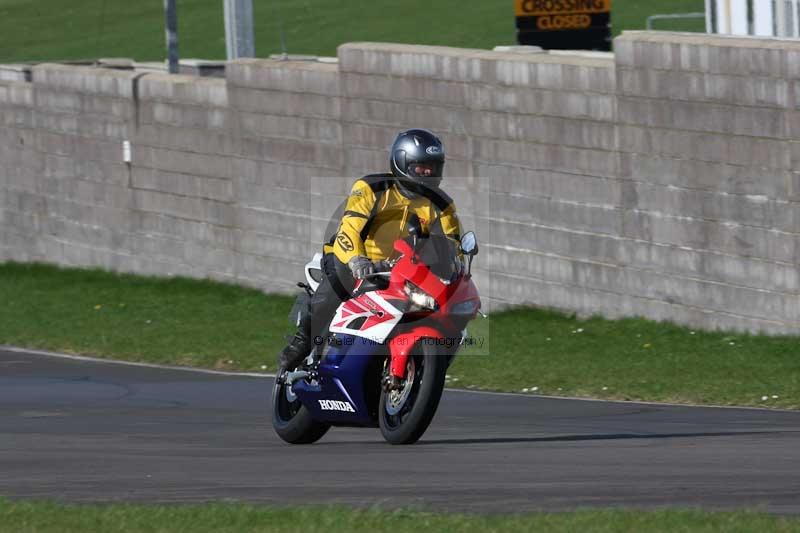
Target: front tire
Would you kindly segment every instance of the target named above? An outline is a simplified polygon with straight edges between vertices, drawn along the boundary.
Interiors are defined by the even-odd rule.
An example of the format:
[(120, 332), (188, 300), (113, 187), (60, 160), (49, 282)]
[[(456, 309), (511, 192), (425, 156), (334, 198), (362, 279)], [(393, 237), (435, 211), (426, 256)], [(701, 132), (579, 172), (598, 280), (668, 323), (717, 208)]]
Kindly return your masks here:
[(437, 351), (436, 346), (423, 342), (415, 345), (408, 359), (406, 385), (401, 391), (381, 392), (379, 408), (379, 426), (382, 434), (386, 441), (392, 444), (413, 444), (423, 435), (434, 417), (443, 391), (448, 359)]
[(272, 419), (273, 427), (280, 438), (289, 444), (310, 444), (316, 442), (330, 429), (330, 425), (313, 419), (309, 411), (291, 391), (291, 387), (283, 383), (279, 383), (276, 378), (272, 397), (273, 415)]

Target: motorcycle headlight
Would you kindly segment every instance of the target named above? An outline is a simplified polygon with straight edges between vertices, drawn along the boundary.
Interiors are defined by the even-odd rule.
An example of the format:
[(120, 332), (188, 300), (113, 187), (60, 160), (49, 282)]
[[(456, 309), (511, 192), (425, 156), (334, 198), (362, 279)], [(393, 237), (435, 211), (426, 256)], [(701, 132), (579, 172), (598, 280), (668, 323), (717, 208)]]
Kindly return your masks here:
[(416, 311), (427, 310), (434, 311), (438, 309), (438, 305), (435, 299), (431, 296), (423, 291), (410, 281), (406, 281), (404, 287), (404, 292), (408, 297), (412, 304), (412, 305), (409, 311)]
[(454, 305), (451, 308), (451, 314), (466, 315), (474, 315), (477, 311), (478, 307), (478, 303), (474, 300), (467, 300)]

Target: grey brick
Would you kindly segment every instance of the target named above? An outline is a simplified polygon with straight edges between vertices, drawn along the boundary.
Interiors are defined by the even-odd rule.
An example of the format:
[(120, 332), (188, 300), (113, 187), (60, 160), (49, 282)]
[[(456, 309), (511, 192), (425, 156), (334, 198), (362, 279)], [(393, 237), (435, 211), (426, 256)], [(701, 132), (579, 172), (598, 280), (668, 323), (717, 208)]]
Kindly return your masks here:
[(631, 69), (619, 68), (617, 72), (620, 90), (620, 94), (643, 97), (715, 102), (751, 106), (764, 106), (786, 108), (789, 104), (789, 81), (765, 77), (717, 75), (699, 72), (677, 72), (646, 69)]
[(337, 96), (328, 96), (309, 93), (288, 92), (279, 90), (264, 90), (241, 87), (231, 87), (230, 92), (231, 108), (241, 112), (251, 111), (273, 115), (296, 116), (331, 118), (338, 118), (341, 111), (341, 98)]
[(479, 221), (480, 225), (489, 224), (492, 229), (492, 243), (503, 246), (508, 246), (524, 250), (531, 250), (556, 254), (567, 257), (612, 263), (616, 262), (619, 253), (620, 239), (616, 237), (595, 233), (585, 232), (506, 220), (495, 218), (491, 218), (484, 221)]
[(140, 167), (136, 167), (132, 169), (131, 186), (140, 189), (146, 189), (180, 195), (214, 200), (226, 202), (233, 200), (233, 181), (228, 178), (216, 178), (202, 177), (189, 174), (162, 171)]
[(237, 264), (238, 278), (246, 283), (261, 287), (265, 286), (284, 293), (289, 292), (295, 293), (297, 289), (296, 282), (303, 278), (303, 267), (308, 259), (296, 260), (286, 257), (277, 257), (263, 256), (245, 253), (237, 253), (235, 257)]
[(294, 190), (277, 188), (268, 184), (263, 185), (246, 182), (241, 182), (237, 188), (236, 192), (238, 196), (237, 200), (243, 206), (272, 209), (281, 212), (300, 214), (306, 214), (310, 213), (311, 207), (309, 196)]
[(33, 86), (28, 83), (6, 82), (0, 82), (0, 102), (9, 105), (31, 107), (35, 106), (34, 99)]
[(310, 239), (311, 222), (308, 213), (296, 213), (246, 206), (242, 206), (239, 213), (240, 228), (245, 231), (263, 233), (306, 241)]
[(296, 61), (284, 61), (253, 59), (240, 59), (228, 63), (226, 67), (226, 77), (229, 84), (235, 87), (247, 87), (263, 89), (319, 94), (331, 96), (339, 96), (339, 73), (337, 65), (324, 63)]
[(233, 277), (235, 275), (237, 268), (234, 256), (231, 249), (213, 247), (205, 244), (188, 241), (184, 247), (184, 257), (187, 262), (192, 265), (203, 265), (196, 271), (207, 277), (209, 273), (222, 274)]
[(628, 211), (624, 213), (624, 235), (632, 238), (659, 243), (685, 247), (698, 250), (712, 250), (747, 257), (761, 258), (766, 260), (790, 263), (796, 260), (797, 235), (775, 230), (740, 225), (728, 222), (720, 222), (662, 215), (654, 212)]
[(237, 230), (227, 227), (218, 226), (213, 224), (156, 213), (143, 211), (132, 211), (129, 216), (131, 232), (149, 234), (154, 234), (181, 239), (190, 242), (205, 244), (218, 248), (234, 249), (237, 241)]
[(675, 216), (697, 218), (708, 220), (733, 222), (741, 224), (792, 232), (800, 232), (800, 205), (782, 200), (775, 200), (763, 195), (734, 195), (726, 193), (680, 189), (673, 186), (656, 186), (644, 183), (636, 184), (637, 208)]
[(132, 195), (132, 209), (170, 215), (182, 218), (224, 226), (233, 226), (235, 221), (235, 214), (231, 204), (212, 200), (181, 196), (146, 190), (133, 190)]
[(147, 147), (167, 149), (174, 149), (178, 151), (193, 152), (201, 154), (208, 154), (231, 155), (237, 152), (238, 148), (236, 140), (229, 131), (221, 130), (195, 129), (165, 125), (143, 124), (136, 128), (136, 134), (130, 138), (134, 154), (139, 147)]
[(372, 75), (356, 73), (342, 73), (342, 94), (350, 98), (360, 98), (408, 102), (426, 102), (451, 106), (467, 106), (468, 85), (464, 83), (420, 78), (397, 78), (384, 75)]
[(776, 198), (787, 197), (790, 172), (765, 168), (732, 165), (655, 156), (647, 154), (634, 154), (620, 153), (620, 177), (668, 185), (698, 189), (706, 189), (743, 194), (761, 194)]
[(273, 162), (300, 165), (306, 165), (317, 168), (341, 168), (344, 159), (341, 148), (336, 145), (316, 143), (289, 139), (275, 139), (263, 140), (246, 137), (241, 140), (239, 155), (246, 159), (264, 160)]
[(694, 278), (733, 284), (745, 287), (768, 290), (778, 292), (796, 293), (800, 287), (800, 273), (794, 265), (767, 261), (757, 258), (742, 257), (718, 252), (702, 250), (691, 250), (687, 248), (641, 241), (625, 240), (620, 248), (620, 262), (631, 267), (686, 276)]
[(595, 120), (613, 120), (615, 116), (615, 97), (610, 95), (596, 94), (568, 91), (537, 90), (533, 89), (522, 91), (516, 88), (510, 88), (476, 84), (469, 86), (469, 107), (474, 109), (496, 111), (518, 114), (527, 114), (584, 118)]
[(32, 77), (34, 85), (53, 87), (93, 94), (101, 94), (131, 98), (132, 96), (133, 79), (137, 74), (130, 71), (51, 64), (40, 64), (32, 67)]
[(487, 186), (493, 191), (516, 194), (526, 196), (539, 196), (573, 202), (593, 203), (600, 205), (618, 205), (621, 192), (619, 180), (577, 174), (573, 174), (496, 164), (479, 164), (477, 168), (478, 175), (487, 182)]
[(787, 74), (786, 66), (784, 58), (787, 45), (775, 39), (697, 34), (686, 34), (666, 32), (629, 32), (615, 39), (615, 48), (621, 47), (622, 53), (620, 57), (623, 65), (628, 66), (669, 70), (697, 70), (748, 76), (755, 75), (781, 77)]
[(192, 103), (216, 107), (227, 107), (228, 103), (227, 85), (225, 80), (181, 75), (151, 73), (139, 78), (139, 97), (142, 101), (153, 100), (172, 102), (183, 104)]
[(785, 138), (786, 132), (784, 112), (779, 109), (725, 105), (697, 102), (633, 98), (628, 96), (619, 98), (618, 109), (620, 123), (673, 129), (717, 132), (760, 137)]
[(340, 144), (342, 139), (341, 124), (337, 121), (326, 119), (264, 115), (253, 113), (241, 115), (240, 120), (241, 129), (244, 135), (269, 138), (293, 139), (303, 141), (313, 141), (325, 144)]
[(614, 150), (616, 144), (615, 125), (608, 123), (568, 119), (556, 117), (542, 116), (514, 115), (486, 112), (475, 115), (471, 131), (475, 136), (500, 139), (521, 140), (554, 144), (559, 144), (567, 146)]
[[(344, 174), (356, 176), (381, 171), (387, 168), (388, 164), (388, 154), (386, 150), (370, 150), (358, 148), (351, 148), (348, 154), (347, 165), (344, 170)], [(446, 165), (448, 169), (447, 172), (450, 173), (450, 161)]]
[(140, 107), (138, 117), (143, 124), (158, 124), (188, 128), (214, 129), (225, 130), (231, 126), (231, 119), (230, 114), (225, 108), (207, 107), (196, 105), (182, 105), (155, 101), (153, 102), (143, 102)]
[(545, 170), (563, 171), (579, 173), (587, 175), (612, 177), (616, 175), (616, 157), (613, 153), (605, 151), (573, 148), (557, 145), (540, 145), (520, 142), (485, 139), (475, 139), (473, 153), (476, 161), (482, 163), (489, 163), (501, 161), (507, 164), (525, 166), (534, 160), (536, 167)]
[(750, 137), (726, 135), (714, 133), (691, 132), (648, 127), (623, 125), (618, 127), (619, 135), (619, 149), (624, 152), (631, 152), (643, 154), (650, 154), (675, 158), (777, 169), (789, 169), (789, 151), (784, 141), (772, 139), (759, 139)]
[(302, 192), (309, 192), (311, 180), (314, 177), (334, 176), (340, 173), (340, 169), (335, 169), (287, 163), (281, 163), (241, 158), (231, 158), (231, 171), (236, 180), (255, 184), (266, 185), (271, 184), (277, 187), (296, 190)]
[(229, 158), (212, 155), (143, 146), (136, 146), (133, 150), (133, 165), (142, 167), (180, 173), (199, 175), (215, 178), (227, 178), (231, 176)]
[(349, 122), (357, 122), (377, 125), (380, 124), (394, 127), (400, 130), (413, 127), (421, 127), (445, 133), (469, 134), (471, 118), (470, 112), (464, 109), (427, 105), (368, 100), (352, 99), (348, 98), (343, 101), (342, 119)]
[[(295, 239), (277, 236), (266, 233), (259, 233), (247, 231), (241, 233), (237, 251), (247, 254), (279, 258), (285, 258), (288, 260), (302, 261), (304, 258), (306, 262), (310, 257), (308, 250), (310, 242), (304, 239)], [(296, 275), (302, 275), (301, 269)]]
[(513, 196), (493, 193), (488, 196), (488, 203), (483, 203), (476, 206), (476, 214), (489, 217), (494, 216), (502, 216), (507, 213), (513, 213), (516, 221), (522, 223), (531, 223), (619, 236), (621, 232), (621, 214), (617, 209), (585, 204), (581, 205), (553, 200), (538, 198)]

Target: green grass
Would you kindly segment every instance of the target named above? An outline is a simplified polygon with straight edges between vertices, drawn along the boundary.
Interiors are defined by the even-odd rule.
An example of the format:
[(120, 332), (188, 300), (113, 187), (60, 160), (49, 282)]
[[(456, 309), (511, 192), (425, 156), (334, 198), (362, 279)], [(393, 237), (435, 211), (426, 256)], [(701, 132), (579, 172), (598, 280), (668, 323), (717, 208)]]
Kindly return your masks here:
[(694, 510), (630, 511), (580, 511), (569, 513), (550, 513), (487, 515), (434, 513), (410, 510), (387, 511), (375, 509), (357, 510), (339, 507), (278, 508), (236, 504), (177, 505), (172, 506), (119, 504), (109, 505), (65, 505), (43, 502), (14, 503), (0, 499), (0, 532), (30, 533), (37, 532), (81, 533), (91, 531), (135, 533), (142, 532), (182, 531), (195, 533), (210, 532), (290, 532), (299, 531), (324, 533), (390, 531), (394, 533), (439, 532), (476, 532), (480, 533), (538, 531), (557, 532), (688, 532), (800, 532), (800, 523), (797, 519), (752, 512), (713, 513)]
[[(469, 1), (459, 0), (406, 0), (400, 4), (393, 0), (373, 0), (369, 2), (356, 2), (352, 0), (270, 0), (254, 3), (257, 55), (264, 57), (281, 51), (281, 26), (290, 53), (335, 56), (338, 44), (356, 41), (382, 41), (483, 48), (516, 42), (512, 0)], [(0, 0), (0, 62), (11, 62), (113, 57), (130, 57), (140, 60), (162, 60), (164, 56), (163, 0), (98, 0), (74, 2), (59, 0)], [(178, 0), (180, 57), (224, 58), (225, 50), (222, 0)], [(643, 29), (646, 16), (657, 13), (695, 12), (704, 10), (703, 0), (613, 0), (612, 23), (615, 35), (626, 29)], [(704, 26), (701, 20), (684, 22), (660, 22), (656, 29), (702, 31)]]
[[(470, 325), (471, 336), (485, 341), (483, 348), (467, 348), (450, 369), (448, 385), (456, 387), (615, 399), (800, 408), (800, 362), (797, 337), (773, 337), (694, 331), (683, 327), (637, 319), (611, 321), (598, 318), (583, 320), (548, 310), (520, 309), (477, 320)], [(52, 266), (0, 263), (0, 344), (13, 345), (130, 360), (248, 371), (275, 370), (275, 357), (290, 330), (287, 318), (293, 299), (285, 296), (266, 295), (258, 291), (220, 283), (183, 279), (160, 279), (116, 274), (95, 270), (61, 269)]]
[(95, 270), (65, 269), (39, 265), (1, 264), (0, 270), (0, 343), (141, 361), (225, 369), (230, 368), (253, 370), (266, 363), (273, 370), (277, 349), (285, 343), (291, 298), (265, 295), (259, 291), (218, 283), (179, 278), (163, 279), (114, 274)]

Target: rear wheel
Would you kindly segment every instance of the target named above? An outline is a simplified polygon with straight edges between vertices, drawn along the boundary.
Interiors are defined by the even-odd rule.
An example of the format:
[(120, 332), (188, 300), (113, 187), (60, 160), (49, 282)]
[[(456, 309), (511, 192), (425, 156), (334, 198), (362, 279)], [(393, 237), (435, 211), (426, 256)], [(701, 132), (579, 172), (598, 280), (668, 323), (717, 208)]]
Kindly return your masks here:
[(279, 437), (290, 444), (309, 444), (317, 441), (330, 429), (330, 425), (313, 419), (310, 413), (291, 390), (291, 386), (280, 382), (276, 378), (272, 396), (273, 414), (272, 420), (274, 428)]
[(436, 346), (423, 342), (414, 346), (408, 359), (405, 386), (400, 390), (382, 391), (379, 408), (379, 426), (384, 437), (390, 444), (411, 444), (417, 441), (427, 429), (435, 414), (443, 391), (447, 366), (447, 358), (437, 352)]

